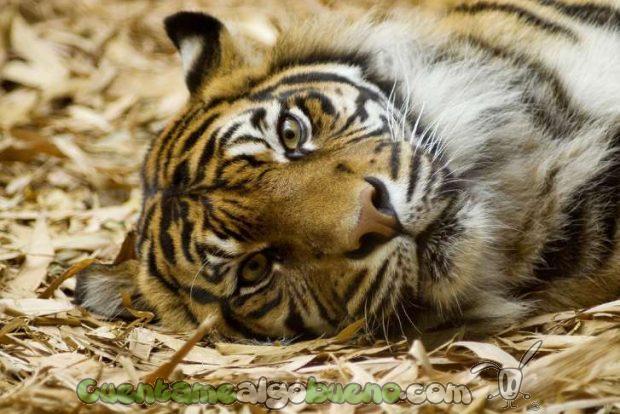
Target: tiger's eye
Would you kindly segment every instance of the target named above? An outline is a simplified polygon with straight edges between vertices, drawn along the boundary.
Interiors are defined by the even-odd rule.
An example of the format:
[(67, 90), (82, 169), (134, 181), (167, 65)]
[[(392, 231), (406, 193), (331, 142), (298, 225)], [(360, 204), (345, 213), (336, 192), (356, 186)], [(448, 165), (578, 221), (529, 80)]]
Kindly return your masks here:
[(253, 283), (251, 282), (256, 282), (263, 278), (268, 272), (270, 268), (270, 262), (266, 255), (261, 253), (257, 253), (244, 263), (242, 270), (241, 271), (241, 276), (243, 281)]
[(294, 116), (289, 114), (284, 118), (279, 127), (278, 133), (283, 146), (289, 151), (294, 151), (303, 143), (304, 133), (304, 129), (299, 119)]

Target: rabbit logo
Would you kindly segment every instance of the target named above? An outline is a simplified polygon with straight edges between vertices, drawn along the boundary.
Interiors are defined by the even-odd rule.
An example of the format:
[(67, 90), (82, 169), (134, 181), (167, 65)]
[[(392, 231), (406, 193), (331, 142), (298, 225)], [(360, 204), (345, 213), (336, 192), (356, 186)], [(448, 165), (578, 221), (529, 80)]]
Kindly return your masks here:
[(498, 380), (498, 392), (487, 395), (489, 400), (499, 396), (507, 402), (505, 408), (516, 408), (514, 402), (521, 394), (525, 400), (530, 398), (530, 394), (520, 392), (523, 379), (523, 374), (522, 370), (529, 361), (533, 358), (540, 348), (542, 344), (542, 339), (533, 344), (524, 354), (521, 358), (518, 368), (504, 368), (494, 361), (483, 361), (475, 365), (470, 369), (471, 373), (476, 375), (487, 369), (494, 369), (498, 371), (497, 382)]

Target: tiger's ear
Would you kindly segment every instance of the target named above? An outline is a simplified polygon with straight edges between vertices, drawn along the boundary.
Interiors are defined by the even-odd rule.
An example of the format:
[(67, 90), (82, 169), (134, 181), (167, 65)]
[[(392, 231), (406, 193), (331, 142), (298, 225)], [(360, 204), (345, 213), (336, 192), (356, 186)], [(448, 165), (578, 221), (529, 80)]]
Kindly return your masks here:
[(234, 46), (233, 41), (226, 27), (217, 19), (204, 13), (182, 11), (167, 17), (164, 21), (165, 29), (168, 36), (180, 53), (187, 86), (191, 94), (196, 93), (210, 78), (219, 73), (225, 73), (243, 61)]
[(136, 236), (134, 231), (130, 231), (126, 236), (118, 253), (113, 263), (109, 264), (99, 263), (92, 264), (78, 272), (76, 276), (75, 302), (89, 310), (110, 319), (119, 317), (125, 319), (132, 319), (132, 314), (122, 301), (125, 295), (131, 300), (131, 309), (151, 311), (137, 285), (137, 276), (139, 272), (139, 261), (136, 256), (135, 242)]
[(93, 264), (78, 273), (76, 279), (75, 302), (90, 311), (110, 319), (120, 318), (128, 319), (132, 316), (123, 304), (123, 295), (129, 295), (135, 307), (145, 309), (142, 296), (138, 290), (135, 280), (139, 268), (137, 260), (128, 260), (119, 264)]

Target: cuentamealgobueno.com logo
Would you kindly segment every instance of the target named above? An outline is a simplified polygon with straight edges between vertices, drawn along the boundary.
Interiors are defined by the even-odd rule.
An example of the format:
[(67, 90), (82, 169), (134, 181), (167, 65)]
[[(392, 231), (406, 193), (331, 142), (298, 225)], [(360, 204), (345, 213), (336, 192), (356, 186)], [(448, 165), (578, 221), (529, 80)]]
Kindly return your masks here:
[(427, 384), (415, 383), (404, 388), (392, 381), (384, 384), (368, 383), (364, 384), (352, 383), (344, 384), (319, 382), (311, 376), (306, 383), (298, 382), (292, 383), (269, 381), (262, 376), (256, 383), (247, 381), (236, 384), (226, 383), (215, 385), (198, 382), (191, 383), (184, 381), (168, 382), (160, 378), (154, 384), (140, 383), (135, 386), (129, 383), (114, 384), (110, 383), (99, 384), (95, 379), (87, 378), (78, 383), (76, 391), (78, 398), (87, 405), (99, 402), (110, 404), (149, 404), (174, 402), (182, 404), (226, 404), (241, 403), (260, 404), (272, 409), (280, 409), (289, 404), (321, 404), (325, 403), (348, 404), (392, 404), (401, 403), (419, 405), (424, 403), (471, 404), (472, 394), (465, 385), (433, 382)]

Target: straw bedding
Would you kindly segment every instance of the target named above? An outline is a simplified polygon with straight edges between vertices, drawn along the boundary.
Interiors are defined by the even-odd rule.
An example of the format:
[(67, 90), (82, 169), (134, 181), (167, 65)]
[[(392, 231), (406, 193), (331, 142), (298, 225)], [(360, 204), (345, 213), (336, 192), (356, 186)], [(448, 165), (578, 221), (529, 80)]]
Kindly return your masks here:
[(226, 343), (217, 338), (202, 340), (177, 362), (173, 356), (191, 335), (166, 331), (149, 322), (150, 314), (136, 313), (134, 322), (104, 321), (71, 304), (75, 271), (95, 260), (112, 261), (136, 218), (140, 201), (138, 174), (141, 154), (150, 139), (160, 131), (186, 98), (178, 61), (161, 28), (161, 18), (179, 9), (204, 9), (226, 21), (235, 32), (257, 45), (272, 42), (280, 25), (295, 14), (332, 12), (357, 13), (373, 2), (358, 1), (354, 4), (297, 0), (284, 4), (273, 1), (188, 1), (54, 0), (46, 2), (3, 0), (0, 11), (0, 413), (147, 412), (262, 412), (262, 406), (219, 406), (159, 404), (148, 407), (98, 404), (86, 406), (76, 398), (76, 384), (87, 376), (103, 382), (138, 382), (163, 365), (168, 378), (217, 384), (265, 377), (271, 380), (304, 381), (313, 376), (326, 382), (395, 383), (402, 385), (432, 382), (466, 384), (472, 392), (473, 402), (467, 406), (445, 404), (363, 406), (321, 405), (287, 405), (288, 412), (372, 412), (382, 410), (390, 412), (502, 412), (505, 402), (499, 398), (488, 400), (486, 395), (496, 389), (496, 376), (475, 377), (469, 369), (483, 358), (510, 366), (536, 341), (543, 339), (542, 349), (525, 368), (522, 392), (532, 394), (528, 400), (518, 399), (511, 411), (550, 412), (620, 412), (620, 300), (592, 308), (538, 316), (483, 342), (462, 342), (456, 332), (447, 342), (425, 343), (418, 341), (372, 339), (359, 335), (353, 325), (336, 337), (291, 344)]

